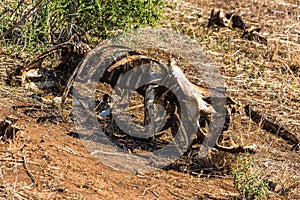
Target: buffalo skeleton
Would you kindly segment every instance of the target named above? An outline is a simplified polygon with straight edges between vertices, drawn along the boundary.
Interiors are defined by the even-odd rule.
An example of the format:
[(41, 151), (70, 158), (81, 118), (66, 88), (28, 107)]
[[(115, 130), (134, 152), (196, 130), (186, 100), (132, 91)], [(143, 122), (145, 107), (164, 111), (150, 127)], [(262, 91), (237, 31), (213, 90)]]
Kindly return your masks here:
[[(111, 46), (103, 46), (99, 48), (105, 49), (106, 52), (101, 54), (97, 61), (105, 60), (107, 56), (110, 56), (108, 67), (105, 70), (100, 82), (105, 82), (109, 84), (113, 87), (115, 86), (121, 74), (142, 64), (149, 63), (154, 63), (162, 66), (162, 60), (157, 60), (143, 53), (130, 50), (125, 48), (123, 52), (115, 49)], [(177, 64), (176, 59), (178, 58), (169, 58), (164, 69), (168, 69), (171, 74), (175, 77), (177, 84), (188, 98), (192, 99), (194, 103), (188, 108), (199, 113), (199, 120), (204, 121), (209, 123), (214, 109), (210, 102), (211, 95), (209, 90), (205, 87), (201, 87), (191, 83)], [(26, 80), (26, 74), (28, 70), (41, 68), (41, 63), (47, 56), (56, 51), (64, 48), (79, 49), (82, 59), (74, 69), (62, 94), (61, 107), (65, 105), (67, 98), (74, 83), (76, 76), (82, 69), (86, 57), (93, 52), (87, 45), (81, 42), (74, 42), (72, 37), (69, 41), (54, 46), (48, 49), (43, 53), (37, 56), (25, 65), (16, 71), (16, 73), (12, 76), (13, 80), (20, 79), (22, 84), (24, 84)], [(232, 110), (243, 110), (252, 120), (261, 125), (261, 127), (271, 133), (281, 137), (292, 145), (292, 150), (296, 150), (299, 149), (299, 140), (296, 135), (285, 128), (266, 118), (259, 113), (255, 111), (248, 105), (243, 106), (238, 102), (227, 96), (227, 111), (230, 116), (232, 109), (229, 108), (236, 107)], [(144, 104), (126, 108), (129, 110), (134, 110), (135, 108), (144, 107), (145, 109), (145, 120), (147, 120), (150, 110), (147, 102), (158, 103), (166, 106), (169, 111), (169, 118), (175, 118), (180, 124), (180, 113), (177, 113), (173, 110), (177, 110), (178, 103), (172, 101), (173, 97), (168, 89), (164, 89), (157, 97), (149, 95), (149, 91), (144, 87), (137, 90), (145, 99)], [(243, 147), (233, 142), (234, 141), (229, 137), (229, 146), (225, 146), (221, 145), (221, 136), (216, 142), (215, 147), (222, 150), (232, 152), (242, 152), (246, 151), (255, 152), (255, 147), (253, 146)], [(226, 119), (225, 126), (229, 126), (230, 121), (230, 117)], [(205, 131), (201, 131), (201, 136), (205, 138), (206, 134)], [(96, 69), (90, 69), (92, 70), (86, 73), (94, 73)], [(199, 130), (203, 129), (200, 124), (198, 124)], [(155, 87), (152, 86), (152, 90), (156, 90)]]

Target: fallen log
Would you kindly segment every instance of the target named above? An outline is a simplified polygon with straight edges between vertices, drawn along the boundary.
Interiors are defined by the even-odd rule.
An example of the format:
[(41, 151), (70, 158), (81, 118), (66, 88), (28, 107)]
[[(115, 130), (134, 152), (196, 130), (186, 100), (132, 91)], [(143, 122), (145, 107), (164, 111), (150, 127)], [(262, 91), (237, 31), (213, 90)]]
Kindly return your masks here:
[(299, 148), (299, 138), (293, 133), (289, 131), (285, 128), (275, 123), (263, 116), (258, 112), (253, 110), (250, 106), (251, 105), (246, 105), (244, 108), (245, 112), (252, 120), (258, 124), (260, 124), (263, 129), (275, 135), (280, 137), (289, 143), (293, 145), (291, 149), (292, 150), (298, 150)]

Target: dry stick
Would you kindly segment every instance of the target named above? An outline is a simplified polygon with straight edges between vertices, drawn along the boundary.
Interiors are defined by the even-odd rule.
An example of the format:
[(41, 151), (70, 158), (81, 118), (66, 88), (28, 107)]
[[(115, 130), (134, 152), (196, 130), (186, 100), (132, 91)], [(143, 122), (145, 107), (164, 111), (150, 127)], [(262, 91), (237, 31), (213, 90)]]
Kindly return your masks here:
[(3, 182), (3, 185), (5, 188), (6, 189), (11, 193), (14, 195), (12, 196), (20, 197), (18, 198), (26, 200), (30, 198), (27, 197), (27, 198), (23, 195), (22, 195), (15, 193), (15, 190), (13, 189), (12, 188), (6, 180), (3, 175), (2, 169), (0, 167), (0, 176)]
[(292, 150), (295, 150), (299, 148), (299, 140), (296, 135), (290, 132), (284, 128), (272, 122), (271, 121), (264, 117), (259, 113), (255, 111), (250, 108), (250, 105), (246, 105), (244, 108), (246, 114), (255, 122), (259, 124), (261, 123), (262, 128), (275, 135), (277, 135), (279, 136), (286, 141), (292, 143), (293, 145)]
[(157, 186), (157, 184), (154, 184), (156, 185), (152, 185), (151, 187), (146, 188), (142, 194), (142, 196), (144, 196), (148, 190), (149, 190)]
[(153, 190), (150, 191), (157, 197), (159, 197), (159, 195)]
[(133, 106), (127, 108), (127, 109), (125, 110), (130, 111), (137, 109), (145, 107), (144, 106), (144, 104), (141, 104)]
[(84, 156), (80, 154), (75, 151), (69, 147), (63, 148), (59, 146), (53, 145), (58, 149), (64, 151), (71, 154), (76, 155), (80, 157), (82, 157)]
[(26, 0), (22, 0), (18, 3), (17, 7), (16, 7), (11, 15), (11, 16), (14, 15), (24, 2)]
[[(9, 11), (8, 9), (4, 9), (2, 13), (0, 13), (0, 16), (2, 16)], [(3, 2), (1, 6), (5, 7), (3, 6), (5, 6)]]
[[(72, 42), (71, 41), (73, 40), (74, 36), (72, 36), (69, 40), (58, 44), (50, 47), (48, 48), (39, 55), (34, 58), (33, 58), (31, 62), (25, 66), (23, 70), (28, 70), (33, 68), (37, 66), (36, 63), (41, 61), (51, 53), (54, 51), (55, 51), (68, 46), (74, 46)], [(82, 60), (78, 65), (79, 66), (80, 66), (83, 59)]]
[[(42, 4), (42, 0), (40, 0), (37, 4), (24, 15), (20, 21), (19, 21), (13, 26), (1, 35), (0, 36), (0, 40), (1, 40), (16, 28), (25, 23), (26, 19), (27, 19), (33, 15), (33, 14), (39, 11), (41, 7), (38, 6), (40, 6), (41, 2)], [(31, 12), (34, 11), (37, 7), (38, 7), (40, 7), (35, 12)], [(44, 4), (46, 4), (50, 1), (48, 1)]]
[(167, 187), (166, 185), (166, 187), (170, 194), (175, 196), (181, 199), (187, 199), (187, 198), (176, 193), (172, 191), (171, 190), (168, 185)]
[(91, 152), (91, 155), (96, 155), (94, 154), (100, 153), (105, 155), (118, 156), (130, 156), (128, 154), (116, 153), (111, 152), (107, 152), (99, 150), (94, 150), (96, 151)]
[(24, 169), (25, 169), (28, 176), (29, 176), (33, 183), (34, 184), (36, 185), (36, 182), (34, 177), (29, 170), (27, 166), (27, 164), (25, 159), (26, 153), (22, 156), (23, 165)]
[(50, 47), (43, 52), (39, 55), (32, 59), (32, 61), (24, 67), (24, 70), (28, 70), (33, 68), (35, 67), (37, 62), (40, 61), (50, 54), (50, 53), (63, 47), (65, 47), (69, 45), (70, 45), (72, 44), (68, 41), (61, 43)]
[(62, 96), (61, 105), (60, 107), (63, 108), (67, 100), (67, 96), (68, 96), (70, 92), (71, 86), (73, 86), (74, 81), (79, 69), (84, 59), (82, 59), (78, 65), (77, 65), (75, 69), (72, 73), (69, 79), (66, 87), (64, 91)]
[(26, 142), (24, 142), (21, 146), (20, 148), (19, 146), (19, 151), (23, 151), (24, 147), (26, 146)]
[[(0, 15), (1, 16), (2, 16), (6, 13), (10, 11), (12, 11), (14, 12), (10, 15), (12, 16), (20, 7), (24, 2), (24, 0), (23, 0), (19, 2), (17, 8), (13, 10), (14, 9), (6, 9), (8, 8), (4, 9), (4, 10)], [(3, 2), (2, 4), (3, 8), (5, 6)]]

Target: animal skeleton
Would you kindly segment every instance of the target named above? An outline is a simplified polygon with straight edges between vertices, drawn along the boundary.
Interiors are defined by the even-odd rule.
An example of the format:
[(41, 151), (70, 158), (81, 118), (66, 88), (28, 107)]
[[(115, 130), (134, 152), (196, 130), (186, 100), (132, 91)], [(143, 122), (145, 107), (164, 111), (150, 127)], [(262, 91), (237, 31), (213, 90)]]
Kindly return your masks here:
[[(200, 87), (195, 85), (188, 80), (180, 67), (176, 63), (172, 58), (169, 62), (169, 71), (176, 79), (176, 85), (182, 89), (187, 97), (193, 100), (191, 105), (187, 107), (193, 113), (201, 113), (201, 117), (210, 122), (210, 116), (214, 111), (213, 107), (205, 100), (210, 99), (210, 93), (206, 88)], [(134, 52), (129, 49), (124, 49), (117, 57), (110, 60), (111, 62), (105, 70), (102, 81), (107, 83), (114, 87), (119, 77), (127, 71), (141, 64), (146, 63), (153, 62), (159, 65), (162, 63), (148, 56), (143, 55), (137, 52)], [(287, 140), (293, 144), (292, 149), (299, 149), (299, 140), (294, 134), (265, 118), (261, 115), (250, 108), (248, 104), (244, 108), (249, 117), (258, 123), (263, 122), (262, 127), (270, 132), (280, 136), (284, 139)], [(179, 118), (176, 116), (181, 114), (176, 112), (176, 107), (178, 106), (170, 94), (168, 90), (163, 90), (157, 98), (151, 97), (147, 98), (153, 101), (154, 99), (160, 99), (155, 101), (166, 107), (170, 118)], [(64, 91), (65, 91), (62, 97), (62, 104), (63, 106), (74, 81), (74, 78), (81, 69), (81, 62), (74, 70)], [(244, 151), (249, 148), (242, 147), (236, 144), (231, 140), (229, 139), (230, 147), (221, 146), (217, 140), (216, 147), (222, 150), (234, 152), (240, 151)], [(56, 51), (56, 48), (51, 48), (31, 62), (30, 65), (30, 69), (40, 67), (40, 65), (34, 65), (35, 62), (41, 62), (45, 54), (49, 55), (52, 51)], [(102, 56), (113, 55), (114, 53), (111, 47), (104, 47), (107, 48), (107, 52), (103, 53), (98, 59), (106, 59)], [(227, 103), (238, 107), (239, 104), (227, 96)], [(138, 89), (138, 92), (146, 98), (147, 93), (145, 88)], [(20, 70), (22, 78), (26, 75), (27, 66)], [(148, 100), (142, 105), (146, 108)], [(64, 45), (72, 45), (72, 43), (67, 43), (62, 46), (63, 49)], [(198, 125), (199, 129), (203, 128), (199, 123)], [(145, 116), (147, 116), (147, 108), (145, 110)], [(132, 110), (135, 108), (128, 108), (128, 110)], [(17, 78), (20, 74), (15, 75)], [(131, 80), (133, 83), (135, 80)]]

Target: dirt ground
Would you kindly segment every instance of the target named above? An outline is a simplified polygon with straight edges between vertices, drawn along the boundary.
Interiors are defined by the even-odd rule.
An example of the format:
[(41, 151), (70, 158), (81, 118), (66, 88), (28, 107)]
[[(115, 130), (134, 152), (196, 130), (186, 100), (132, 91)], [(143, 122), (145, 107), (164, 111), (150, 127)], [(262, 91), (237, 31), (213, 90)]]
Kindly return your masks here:
[[(87, 151), (85, 146), (75, 133), (76, 132), (74, 124), (68, 122), (57, 124), (46, 122), (37, 123), (33, 117), (24, 114), (24, 108), (30, 112), (34, 112), (33, 106), (39, 105), (39, 103), (30, 99), (26, 99), (26, 95), (4, 90), (2, 85), (0, 105), (1, 103), (0, 118), (10, 115), (16, 116), (20, 119), (17, 124), (22, 129), (13, 141), (1, 142), (1, 198), (6, 199), (114, 199), (197, 199), (202, 198), (221, 199), (225, 198), (232, 199), (236, 199), (239, 195), (233, 186), (233, 180), (227, 177), (221, 178), (197, 178), (181, 172), (159, 170), (143, 174), (135, 174), (122, 172), (114, 170), (104, 165)], [(22, 163), (22, 156), (25, 156), (27, 168), (33, 179), (29, 177)], [(12, 106), (26, 107), (21, 109), (13, 110)]]
[[(0, 198), (5, 199), (243, 199), (235, 187), (231, 169), (235, 166), (236, 155), (228, 153), (217, 152), (204, 164), (194, 160), (179, 161), (186, 170), (179, 167), (143, 173), (122, 172), (108, 167), (92, 156), (76, 132), (75, 126), (70, 118), (54, 118), (59, 115), (59, 111), (42, 102), (36, 97), (35, 92), (24, 88), (6, 86), (3, 67), (11, 68), (16, 65), (14, 57), (1, 53), (0, 66), (1, 70), (0, 99), (0, 120), (11, 114), (19, 119), (16, 125), (21, 129), (13, 140), (0, 141)], [(300, 137), (300, 5), (300, 1), (251, 1), (247, 2), (223, 1), (188, 0), (186, 1), (167, 1), (169, 4), (165, 10), (166, 18), (162, 20), (162, 26), (180, 31), (196, 39), (218, 67), (227, 85), (227, 94), (243, 104), (249, 104), (256, 110), (273, 119), (279, 124)], [(251, 121), (245, 114), (241, 113), (233, 116), (232, 124), (226, 134), (232, 137), (235, 142), (242, 145), (257, 145), (257, 153), (250, 156), (257, 160), (257, 173), (267, 180), (276, 183), (285, 189), (280, 192), (272, 192), (270, 199), (300, 199), (300, 160), (299, 151), (291, 151), (291, 145), (282, 139), (264, 130), (257, 124)], [(211, 9), (215, 7), (240, 14), (247, 26), (254, 26), (262, 28), (261, 34), (269, 40), (267, 45), (244, 39), (240, 30), (226, 28), (220, 28), (216, 30), (206, 28)], [(185, 70), (188, 77), (197, 85), (197, 79), (193, 78), (193, 69)]]

